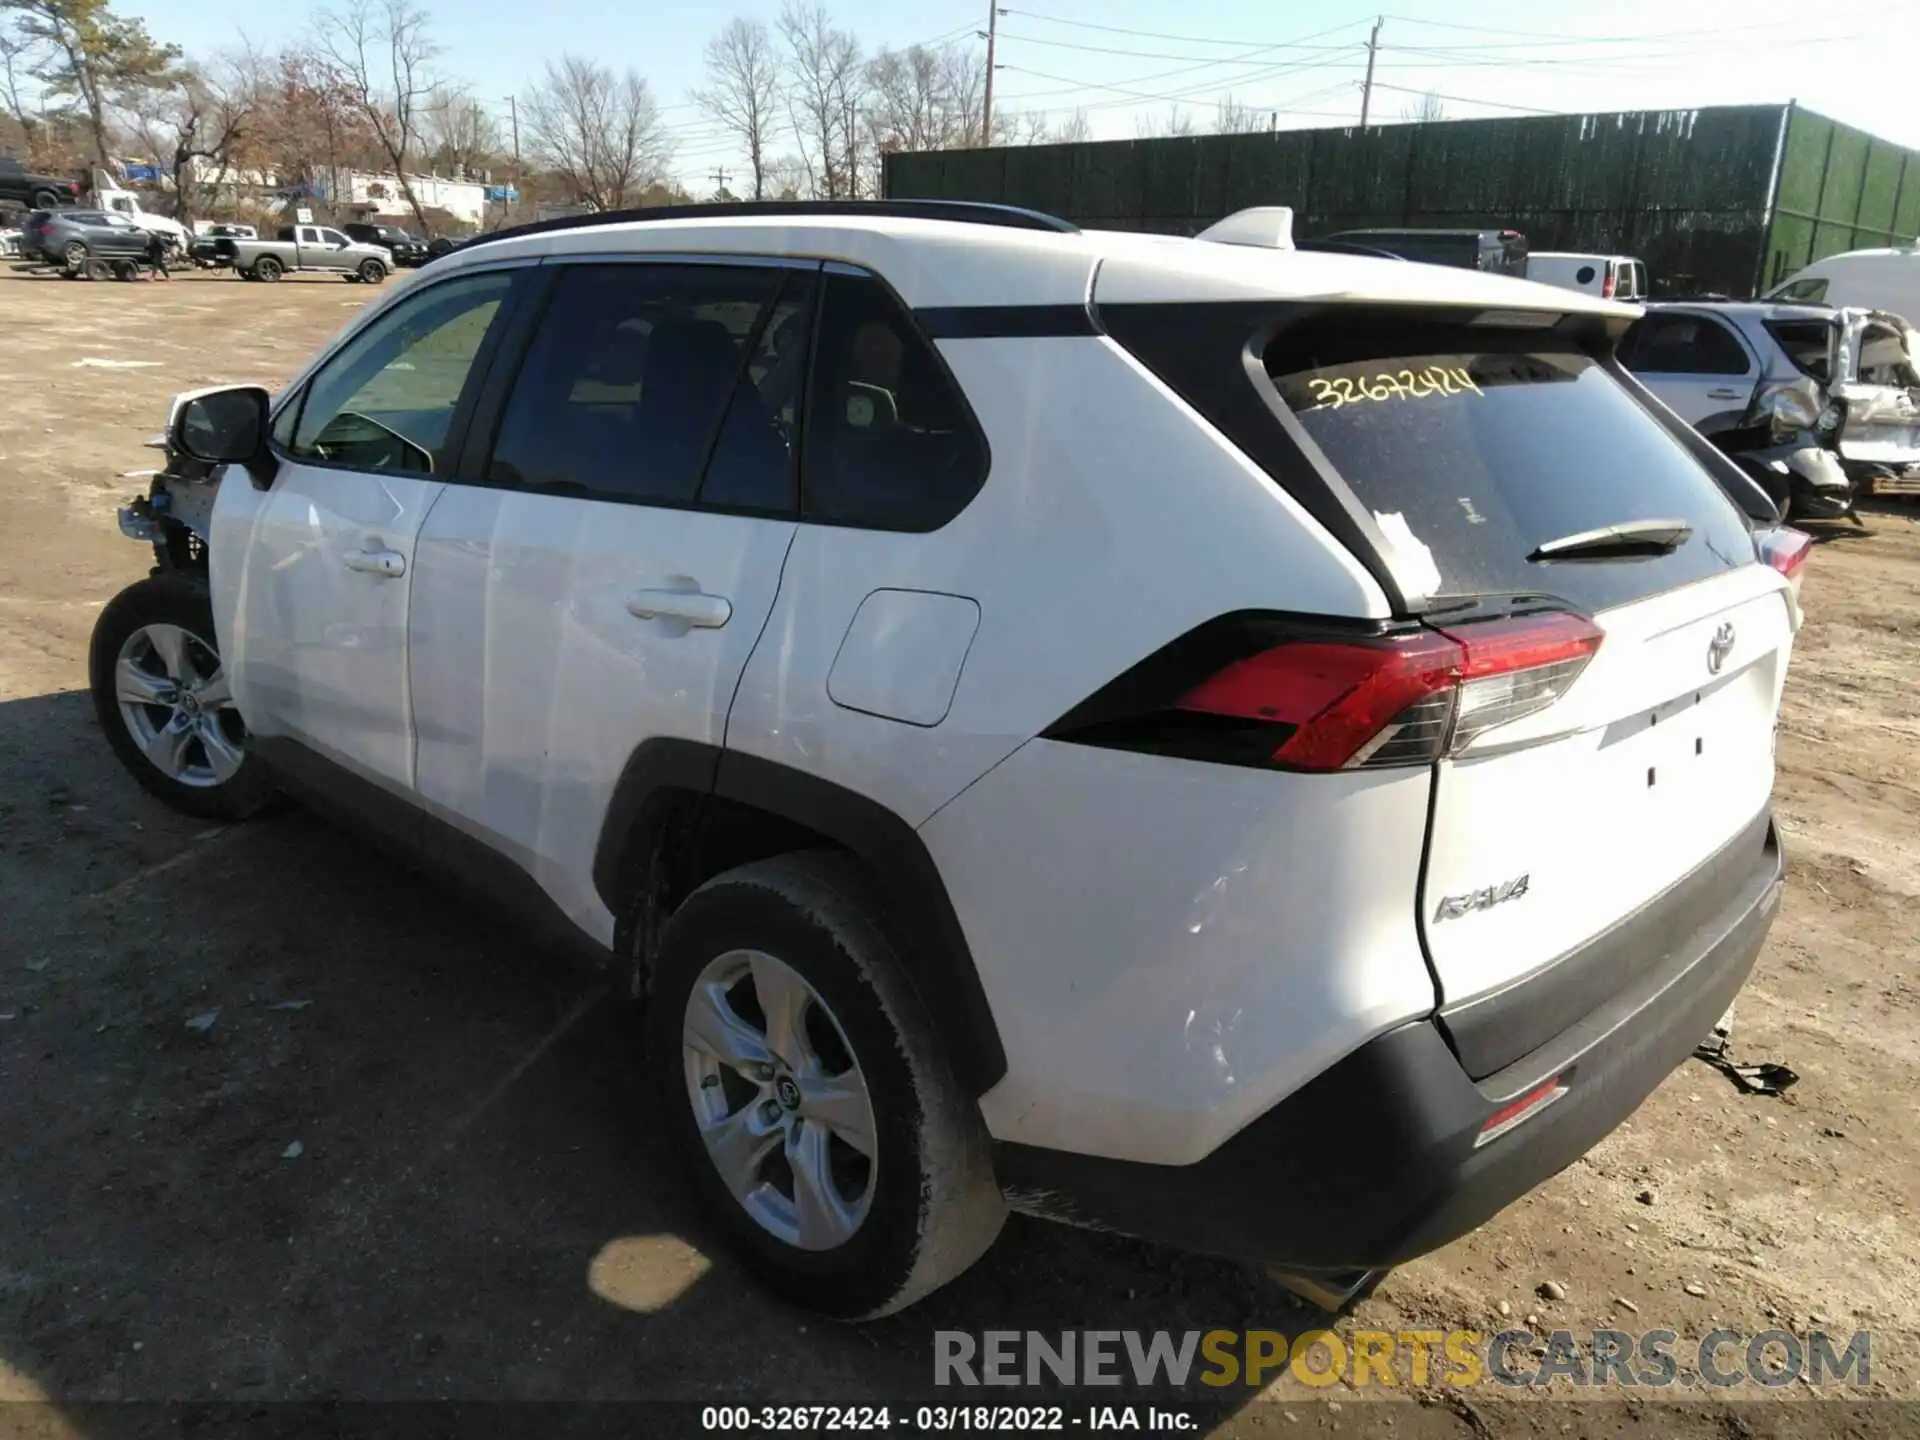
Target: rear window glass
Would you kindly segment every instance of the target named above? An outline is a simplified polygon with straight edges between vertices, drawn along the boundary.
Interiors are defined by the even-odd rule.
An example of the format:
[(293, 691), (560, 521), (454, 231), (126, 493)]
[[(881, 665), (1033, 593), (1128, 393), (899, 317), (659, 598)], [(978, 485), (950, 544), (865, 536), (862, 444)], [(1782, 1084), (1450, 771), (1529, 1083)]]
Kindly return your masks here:
[(1821, 321), (1767, 321), (1765, 327), (1795, 366), (1803, 373), (1823, 383), (1829, 379), (1831, 326)]
[[(1595, 360), (1572, 342), (1538, 332), (1500, 331), (1349, 313), (1324, 315), (1281, 332), (1265, 353), (1268, 373), (1302, 427), (1368, 510), (1411, 572), (1423, 575), (1440, 598), (1538, 592), (1598, 610), (1717, 574), (1753, 558), (1744, 523), (1709, 475)], [(1692, 532), (1672, 550), (1596, 559), (1530, 559), (1542, 545), (1628, 521), (1681, 520)]]

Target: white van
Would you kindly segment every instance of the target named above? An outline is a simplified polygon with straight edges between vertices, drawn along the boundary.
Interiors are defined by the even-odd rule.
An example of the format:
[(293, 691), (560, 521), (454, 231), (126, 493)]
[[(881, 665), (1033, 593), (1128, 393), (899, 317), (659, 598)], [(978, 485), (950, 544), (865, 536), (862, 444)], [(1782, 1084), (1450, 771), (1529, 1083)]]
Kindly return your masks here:
[(1841, 307), (1857, 307), (1891, 312), (1904, 318), (1911, 324), (1920, 324), (1920, 245), (1907, 247), (1865, 250), (1838, 254), (1812, 263), (1763, 297), (1775, 301), (1823, 303)]
[(1640, 261), (1627, 256), (1562, 252), (1533, 252), (1527, 258), (1526, 279), (1583, 292), (1600, 298), (1634, 302), (1647, 298), (1646, 266)]

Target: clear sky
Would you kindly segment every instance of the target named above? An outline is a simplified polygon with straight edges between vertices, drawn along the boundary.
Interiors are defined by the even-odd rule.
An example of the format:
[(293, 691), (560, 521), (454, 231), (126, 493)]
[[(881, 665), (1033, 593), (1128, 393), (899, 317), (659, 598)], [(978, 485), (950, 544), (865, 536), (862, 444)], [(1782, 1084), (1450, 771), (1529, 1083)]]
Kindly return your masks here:
[[(1740, 0), (1630, 0), (1575, 6), (1546, 0), (1397, 0), (1381, 24), (1373, 116), (1396, 121), (1426, 91), (1438, 92), (1447, 117), (1796, 101), (1816, 111), (1920, 149), (1920, 105), (1913, 82), (1920, 56), (1920, 8), (1904, 0)], [(1125, 138), (1181, 105), (1203, 129), (1225, 95), (1277, 114), (1282, 129), (1357, 121), (1367, 35), (1382, 11), (1339, 0), (1035, 0), (1001, 7), (995, 105), (1046, 112), (1055, 122), (1082, 108), (1097, 138)], [(506, 117), (506, 96), (524, 92), (546, 60), (571, 52), (634, 67), (651, 82), (677, 140), (675, 172), (704, 194), (716, 166), (738, 175), (744, 159), (688, 101), (708, 38), (735, 14), (774, 20), (781, 0), (739, 0), (706, 6), (686, 0), (426, 0), (442, 53), (439, 70)], [(203, 55), (234, 45), (236, 17), (254, 44), (273, 46), (299, 37), (311, 12), (298, 2), (251, 8), (196, 0), (122, 0), (158, 37)], [(988, 0), (923, 0), (902, 4), (828, 0), (828, 9), (870, 49), (939, 40), (983, 45)]]

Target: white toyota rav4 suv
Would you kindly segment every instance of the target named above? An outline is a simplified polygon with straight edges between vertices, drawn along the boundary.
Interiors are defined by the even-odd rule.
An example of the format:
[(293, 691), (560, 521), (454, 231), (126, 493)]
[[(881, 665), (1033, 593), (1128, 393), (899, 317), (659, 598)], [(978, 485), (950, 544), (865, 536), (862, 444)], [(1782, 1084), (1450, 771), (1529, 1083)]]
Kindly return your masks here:
[(1783, 863), (1769, 808), (1776, 713), (1798, 614), (1785, 562), (1761, 561), (1738, 472), (1618, 366), (1613, 343), (1639, 311), (1571, 292), (1467, 271), (1243, 243), (1087, 232), (1034, 213), (960, 204), (866, 203), (659, 211), (539, 224), (463, 248), (373, 304), (283, 390), (224, 388), (175, 401), (169, 474), (122, 518), (163, 565), (106, 607), (92, 646), (92, 687), (113, 748), (149, 790), (194, 813), (240, 815), (281, 790), (354, 817), (609, 965), (640, 1004), (646, 1057), (693, 1189), (761, 1276), (795, 1300), (849, 1318), (896, 1310), (967, 1268), (994, 1240), (1007, 1207), (1270, 1264), (1301, 1290), (1337, 1306), (1381, 1271), (1467, 1231), (1593, 1146), (1705, 1037), (1741, 985), (1777, 909)]

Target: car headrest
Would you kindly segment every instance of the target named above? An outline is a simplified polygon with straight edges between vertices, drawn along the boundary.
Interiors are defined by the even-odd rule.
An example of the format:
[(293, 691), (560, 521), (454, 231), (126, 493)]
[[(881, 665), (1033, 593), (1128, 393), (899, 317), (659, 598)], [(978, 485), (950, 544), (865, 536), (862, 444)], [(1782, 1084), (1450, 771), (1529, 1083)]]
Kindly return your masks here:
[(735, 341), (724, 325), (712, 320), (670, 320), (655, 326), (647, 343), (641, 398), (643, 407), (651, 409), (663, 403), (680, 404), (686, 398), (723, 392), (731, 383), (738, 359)]

